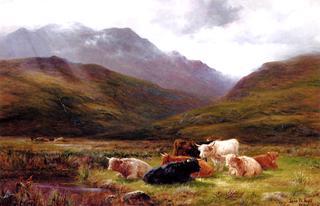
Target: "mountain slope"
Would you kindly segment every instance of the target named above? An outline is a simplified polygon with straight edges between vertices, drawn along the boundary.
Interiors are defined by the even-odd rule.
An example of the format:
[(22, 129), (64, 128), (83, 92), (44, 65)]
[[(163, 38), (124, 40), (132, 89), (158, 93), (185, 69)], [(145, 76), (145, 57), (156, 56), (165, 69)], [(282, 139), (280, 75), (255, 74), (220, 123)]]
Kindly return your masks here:
[(163, 89), (153, 84), (113, 72), (101, 66), (92, 64), (76, 64), (54, 56), (49, 58), (35, 58), (8, 60), (0, 61), (0, 135), (82, 135), (102, 133), (109, 134), (114, 134), (136, 128), (157, 120), (198, 106), (203, 103), (192, 96), (169, 90)]
[(0, 40), (0, 58), (6, 59), (11, 58), (40, 57), (48, 57), (54, 55), (60, 56), (76, 62), (100, 64), (112, 70), (128, 75), (153, 82), (165, 88), (183, 91), (209, 99), (215, 98), (223, 95), (229, 90), (233, 83), (230, 79), (200, 61), (192, 61), (187, 59), (183, 56), (176, 52), (169, 53), (165, 53), (160, 50), (148, 40), (140, 37), (135, 32), (128, 28), (114, 28), (96, 31), (81, 25), (76, 25), (71, 28), (62, 28), (57, 25), (49, 25), (36, 30), (29, 30), (22, 28), (9, 34)]
[(301, 142), (307, 139), (320, 139), (320, 54), (299, 56), (282, 62), (272, 62), (264, 64), (259, 70), (240, 80), (225, 98), (211, 106), (187, 112), (157, 123), (153, 126), (152, 131), (155, 134), (159, 133), (171, 136), (202, 137), (211, 135), (226, 138), (236, 137), (245, 142), (272, 142), (277, 143), (281, 142), (285, 143)]

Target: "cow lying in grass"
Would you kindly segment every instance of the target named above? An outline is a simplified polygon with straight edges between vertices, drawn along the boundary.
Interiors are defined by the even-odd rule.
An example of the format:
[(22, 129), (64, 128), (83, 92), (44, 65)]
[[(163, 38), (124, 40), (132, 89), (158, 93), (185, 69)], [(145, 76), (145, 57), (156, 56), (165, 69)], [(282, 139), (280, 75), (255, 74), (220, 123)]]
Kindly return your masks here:
[(194, 141), (190, 140), (177, 139), (174, 141), (173, 148), (173, 153), (171, 153), (175, 156), (184, 156), (199, 157), (199, 153), (200, 154)]
[(145, 183), (154, 184), (163, 184), (184, 183), (191, 180), (192, 180), (191, 173), (198, 172), (200, 171), (200, 167), (198, 162), (197, 159), (193, 158), (189, 159), (182, 162), (175, 162), (164, 165), (160, 167), (155, 168), (146, 173), (143, 179)]
[(148, 171), (152, 169), (150, 165), (143, 161), (135, 158), (110, 158), (109, 161), (109, 165), (108, 170), (112, 170), (118, 172), (119, 172), (119, 176), (120, 176), (127, 179), (133, 179), (142, 178)]
[(230, 175), (239, 176), (243, 176), (250, 177), (259, 175), (262, 173), (262, 169), (259, 163), (253, 158), (245, 156), (237, 156), (233, 154), (230, 154), (226, 156), (226, 165), (228, 166)]
[[(201, 171), (193, 173), (190, 175), (194, 178), (209, 177), (213, 175), (214, 171), (213, 167), (209, 165), (206, 161), (199, 159), (198, 159), (200, 170)], [(161, 165), (164, 165), (173, 162), (181, 162), (191, 158), (187, 156), (175, 156), (164, 153), (165, 154), (161, 154), (162, 156), (162, 161)]]
[(237, 155), (238, 154), (239, 144), (238, 140), (234, 139), (228, 139), (230, 140), (226, 140), (220, 141), (221, 140), (216, 140), (209, 144), (207, 144), (197, 145), (200, 152), (200, 157), (203, 159), (208, 158), (212, 160), (216, 167), (218, 171), (224, 170), (223, 169), (224, 161), (225, 157), (224, 156), (228, 154), (233, 154)]
[(266, 170), (269, 169), (277, 169), (278, 167), (277, 162), (276, 162), (279, 155), (278, 152), (269, 152), (266, 154), (264, 154), (252, 157), (261, 165), (262, 169)]
[[(172, 155), (177, 156), (187, 156), (199, 158), (200, 153), (197, 146), (196, 142), (192, 141), (194, 140), (176, 139), (174, 142), (173, 146), (173, 150)], [(198, 144), (207, 144), (211, 142), (212, 142), (210, 138), (209, 137), (206, 141), (198, 142)]]

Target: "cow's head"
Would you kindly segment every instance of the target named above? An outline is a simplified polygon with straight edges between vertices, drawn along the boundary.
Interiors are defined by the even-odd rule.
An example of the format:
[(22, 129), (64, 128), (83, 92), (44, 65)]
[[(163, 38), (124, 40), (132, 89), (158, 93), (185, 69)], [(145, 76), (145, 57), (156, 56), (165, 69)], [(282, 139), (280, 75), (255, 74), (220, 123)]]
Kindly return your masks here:
[(207, 144), (198, 145), (196, 144), (198, 147), (199, 152), (200, 150), (200, 158), (204, 159), (209, 157), (213, 157), (215, 155), (216, 151), (215, 146), (215, 142), (211, 142), (213, 143)]
[(228, 154), (224, 156), (221, 157), (224, 157), (226, 167), (227, 165), (227, 168), (230, 164), (231, 159), (235, 158), (237, 156), (234, 154)]
[(199, 172), (200, 170), (200, 168), (198, 160), (195, 158), (191, 158), (185, 161), (188, 166), (187, 168), (190, 172), (194, 173), (192, 172)]
[(109, 162), (108, 170), (119, 171), (121, 167), (121, 165), (123, 162), (124, 161), (118, 158), (111, 158), (110, 157)]
[(228, 166), (236, 169), (240, 175), (240, 176), (244, 176), (243, 175), (245, 172), (244, 168), (244, 164), (242, 160), (238, 157), (235, 154), (233, 157), (232, 155), (229, 159), (229, 161)]
[(274, 160), (277, 159), (279, 155), (278, 152), (269, 152), (266, 154), (270, 157), (272, 157), (270, 158)]

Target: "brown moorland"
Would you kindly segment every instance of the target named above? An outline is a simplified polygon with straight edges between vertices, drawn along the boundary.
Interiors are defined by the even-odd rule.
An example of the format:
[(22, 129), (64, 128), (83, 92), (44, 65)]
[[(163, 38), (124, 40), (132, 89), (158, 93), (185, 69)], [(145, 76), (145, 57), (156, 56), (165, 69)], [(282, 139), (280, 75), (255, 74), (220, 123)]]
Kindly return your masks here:
[(108, 135), (131, 130), (159, 119), (203, 105), (205, 102), (194, 97), (180, 92), (163, 89), (157, 85), (113, 72), (101, 66), (92, 64), (82, 64), (72, 63), (55, 56), (48, 58), (32, 58), (0, 61), (0, 135), (39, 135), (50, 136), (54, 135), (77, 136), (101, 133)]
[(312, 54), (300, 56), (284, 61), (272, 62), (266, 63), (258, 70), (240, 80), (235, 86), (224, 98), (209, 106), (174, 116), (156, 123), (150, 129), (150, 134), (169, 138), (182, 136), (190, 138), (198, 138), (206, 136), (215, 136), (221, 138), (232, 138), (237, 137), (241, 142), (262, 143), (298, 143), (315, 140), (319, 140), (320, 136), (320, 54)]

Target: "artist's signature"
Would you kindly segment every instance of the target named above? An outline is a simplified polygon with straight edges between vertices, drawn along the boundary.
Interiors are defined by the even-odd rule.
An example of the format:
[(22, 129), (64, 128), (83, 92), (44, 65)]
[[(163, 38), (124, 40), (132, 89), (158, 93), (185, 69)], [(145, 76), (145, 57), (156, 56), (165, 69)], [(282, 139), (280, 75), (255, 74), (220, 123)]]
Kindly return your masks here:
[(288, 204), (287, 204), (288, 206), (291, 205), (306, 206), (320, 206), (320, 202), (317, 201), (316, 203), (313, 199), (314, 198), (290, 198)]

